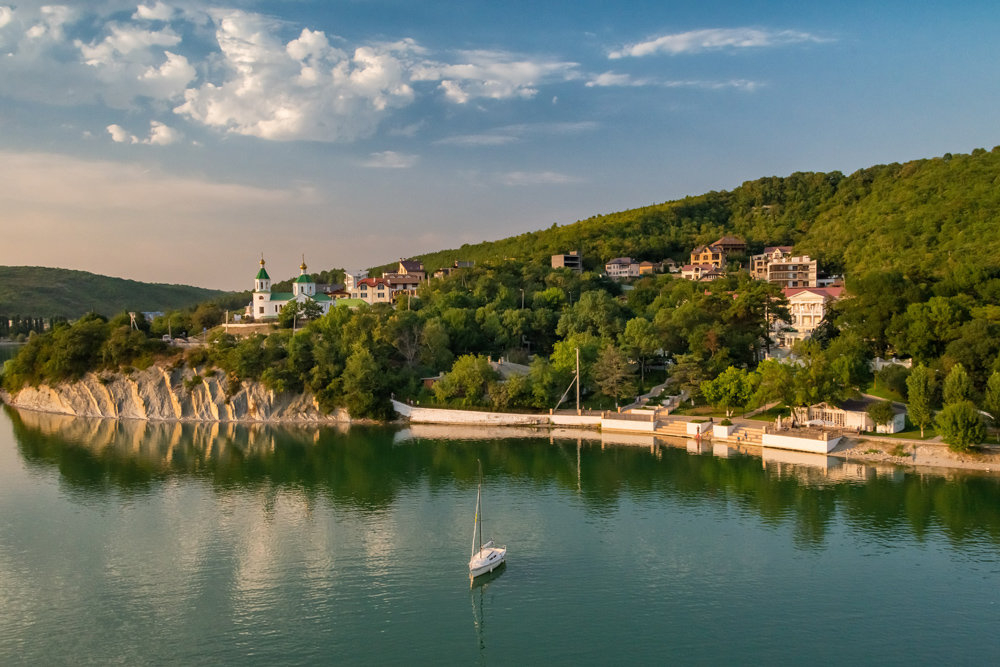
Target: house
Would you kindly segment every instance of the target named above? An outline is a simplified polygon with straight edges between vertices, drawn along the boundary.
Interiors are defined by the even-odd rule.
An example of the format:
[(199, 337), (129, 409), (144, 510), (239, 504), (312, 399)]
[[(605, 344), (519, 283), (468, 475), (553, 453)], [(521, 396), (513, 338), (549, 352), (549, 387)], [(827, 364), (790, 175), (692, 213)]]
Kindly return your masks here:
[(473, 261), (465, 261), (455, 260), (452, 267), (441, 267), (434, 272), (433, 277), (436, 278), (442, 278), (450, 275), (459, 270), (473, 267), (476, 263)]
[(639, 263), (638, 271), (639, 275), (652, 275), (658, 273), (662, 270), (662, 265), (659, 263), (648, 261), (644, 261)]
[(685, 279), (695, 281), (699, 281), (706, 275), (717, 270), (712, 264), (688, 264), (681, 267), (681, 276)]
[(564, 254), (551, 255), (551, 268), (567, 268), (579, 273), (583, 271), (582, 257), (581, 252), (577, 250)]
[(746, 250), (746, 242), (741, 237), (727, 235), (722, 237), (709, 246), (721, 248), (725, 255), (741, 254), (745, 254)]
[(841, 298), (844, 290), (843, 286), (823, 287), (783, 288), (783, 293), (789, 304), (790, 322), (787, 323), (792, 329), (777, 332), (778, 345), (782, 347), (790, 347), (796, 342), (808, 338), (824, 318), (830, 304)]
[(707, 264), (720, 269), (725, 268), (726, 262), (726, 251), (720, 246), (711, 245), (713, 246), (698, 246), (690, 253), (690, 265), (703, 265)]
[(680, 267), (674, 259), (669, 258), (664, 260), (661, 264), (662, 270), (671, 273), (677, 273), (680, 271)]
[(891, 403), (894, 417), (889, 425), (876, 425), (867, 414), (868, 407), (881, 399), (863, 396), (861, 398), (842, 401), (838, 404), (820, 403), (804, 408), (795, 408), (795, 417), (797, 421), (817, 425), (861, 431), (884, 433), (896, 433), (905, 429), (906, 413), (905, 407), (899, 404)]
[(388, 303), (392, 301), (392, 294), (391, 287), (386, 278), (363, 278), (357, 282), (355, 288), (351, 290), (351, 299), (360, 299), (366, 303), (370, 304), (381, 303)]
[(413, 259), (407, 260), (400, 259), (396, 274), (407, 275), (416, 277), (419, 280), (425, 280), (426, 274), (422, 262)]
[(328, 312), (334, 300), (328, 295), (317, 292), (315, 283), (306, 273), (307, 267), (304, 260), (300, 266), (300, 275), (293, 281), (292, 286), (293, 291), (289, 293), (271, 291), (271, 280), (265, 268), (265, 261), (262, 255), (260, 262), (260, 268), (255, 278), (251, 301), (244, 314), (256, 320), (267, 320), (277, 318), (282, 308), (290, 302), (295, 301), (300, 303), (313, 302), (319, 306), (323, 315)]
[(344, 289), (349, 293), (351, 293), (357, 285), (357, 282), (368, 277), (368, 272), (365, 268), (354, 274), (345, 273), (345, 282)]
[(764, 253), (751, 257), (751, 275), (755, 278), (786, 287), (818, 287), (818, 262), (807, 255), (799, 256), (793, 256), (791, 246), (777, 246), (765, 248)]
[(608, 277), (617, 280), (621, 280), (638, 276), (639, 274), (639, 263), (635, 262), (631, 257), (619, 257), (611, 260), (605, 265), (605, 270)]

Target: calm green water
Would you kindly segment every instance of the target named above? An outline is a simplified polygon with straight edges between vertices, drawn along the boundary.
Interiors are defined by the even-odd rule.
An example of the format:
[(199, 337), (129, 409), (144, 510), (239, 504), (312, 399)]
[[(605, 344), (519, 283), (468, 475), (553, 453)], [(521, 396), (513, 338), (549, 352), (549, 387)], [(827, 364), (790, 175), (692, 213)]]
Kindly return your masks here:
[[(600, 664), (651, 663), (990, 664), (1000, 650), (1000, 484), (995, 477), (920, 475), (834, 463), (823, 458), (793, 462), (663, 446), (604, 446), (598, 441), (531, 439), (446, 439), (379, 428), (326, 429), (220, 428), (75, 420), (7, 410), (0, 412), (0, 664)], [(478, 457), (483, 462), (486, 531), (509, 546), (509, 564), (498, 576), (470, 590), (467, 573)]]

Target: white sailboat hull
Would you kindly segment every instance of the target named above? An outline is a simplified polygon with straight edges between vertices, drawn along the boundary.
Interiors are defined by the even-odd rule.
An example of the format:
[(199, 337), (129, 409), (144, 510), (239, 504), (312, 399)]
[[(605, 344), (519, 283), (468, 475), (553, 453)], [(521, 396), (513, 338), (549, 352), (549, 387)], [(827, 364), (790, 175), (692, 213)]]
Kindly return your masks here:
[(505, 560), (507, 550), (506, 546), (500, 547), (495, 546), (492, 540), (483, 545), (479, 551), (472, 556), (469, 563), (469, 568), (470, 574), (473, 578), (493, 571), (502, 564)]

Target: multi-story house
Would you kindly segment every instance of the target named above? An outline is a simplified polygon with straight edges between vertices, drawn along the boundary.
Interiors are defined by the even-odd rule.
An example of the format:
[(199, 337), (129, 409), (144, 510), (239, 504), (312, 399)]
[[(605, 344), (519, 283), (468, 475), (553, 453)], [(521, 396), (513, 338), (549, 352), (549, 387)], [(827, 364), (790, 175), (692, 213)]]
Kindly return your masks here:
[(710, 281), (715, 279), (724, 275), (724, 271), (709, 264), (689, 264), (681, 267), (681, 276), (685, 279), (695, 281)]
[(786, 288), (805, 287), (817, 287), (818, 275), (818, 262), (807, 255), (795, 256), (791, 254), (792, 250), (790, 246), (766, 247), (764, 253), (751, 257), (751, 275), (755, 278), (776, 284)]
[(352, 298), (360, 299), (369, 304), (382, 303), (387, 303), (392, 301), (392, 290), (391, 286), (386, 278), (364, 278), (357, 281), (355, 286), (350, 293)]
[(791, 347), (795, 342), (808, 338), (822, 321), (825, 316), (830, 304), (842, 297), (844, 286), (826, 287), (785, 288), (782, 290), (789, 303), (790, 323), (791, 330), (777, 331), (778, 345), (782, 347)]
[(605, 266), (605, 271), (609, 278), (620, 280), (638, 276), (639, 274), (639, 264), (629, 257), (620, 257), (610, 260)]
[(713, 245), (708, 246), (698, 246), (690, 253), (690, 265), (710, 265), (719, 269), (724, 269), (726, 265), (726, 252), (721, 246)]
[(557, 254), (551, 256), (551, 268), (568, 268), (578, 272), (582, 272), (583, 266), (583, 259), (580, 251), (571, 251), (566, 254)]

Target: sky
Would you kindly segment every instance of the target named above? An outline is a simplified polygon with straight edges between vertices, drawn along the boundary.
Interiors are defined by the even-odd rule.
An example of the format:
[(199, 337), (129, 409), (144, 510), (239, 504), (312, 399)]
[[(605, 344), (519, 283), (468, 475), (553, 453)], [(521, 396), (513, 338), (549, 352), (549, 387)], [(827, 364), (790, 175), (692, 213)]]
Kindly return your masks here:
[(53, 266), (140, 280), (234, 290), (250, 289), (262, 252), (273, 279), (295, 276), (303, 255), (311, 271), (338, 267), (353, 271), (415, 254), (492, 240), (607, 213), (738, 186), (747, 180), (802, 171), (843, 171), (1000, 145), (1000, 2), (829, 1), (825, 2), (738, 0), (600, 2), (379, 0), (82, 1), (60, 4), (0, 0), (0, 265)]

